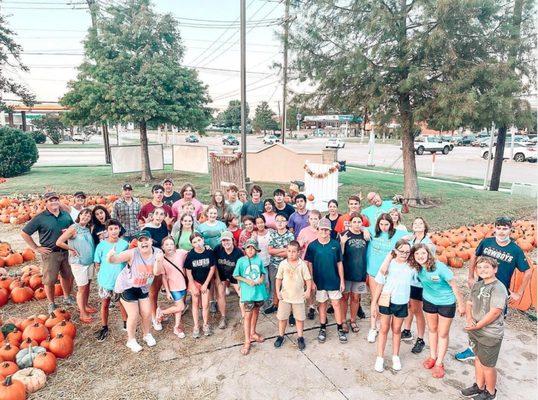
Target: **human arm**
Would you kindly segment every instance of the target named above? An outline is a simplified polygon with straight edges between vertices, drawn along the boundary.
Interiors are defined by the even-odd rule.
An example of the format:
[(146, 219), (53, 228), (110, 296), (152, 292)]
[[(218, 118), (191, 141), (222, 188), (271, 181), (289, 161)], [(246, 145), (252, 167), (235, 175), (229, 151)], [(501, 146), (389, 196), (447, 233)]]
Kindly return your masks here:
[(312, 286), (313, 282), (312, 279), (308, 279), (306, 280), (305, 281), (306, 289), (304, 293), (304, 298), (306, 299), (310, 298), (312, 290)]
[(344, 292), (345, 290), (344, 270), (342, 260), (337, 263), (338, 274), (340, 279), (340, 292)]
[(345, 245), (348, 239), (349, 239), (348, 233), (347, 231), (341, 234), (338, 234), (340, 244), (342, 253), (343, 255), (345, 252)]
[(363, 226), (362, 228), (361, 226), (361, 232), (363, 233), (364, 239), (364, 240), (369, 241), (370, 241), (371, 237), (370, 231), (369, 231), (368, 227)]
[(76, 249), (69, 247), (68, 243), (67, 243), (69, 239), (70, 239), (76, 235), (76, 231), (74, 226), (70, 226), (69, 228), (65, 230), (57, 240), (56, 242), (56, 246), (65, 250), (71, 251), (74, 255), (78, 254), (76, 250)]
[(466, 324), (465, 329), (467, 329), (467, 327), (472, 327), (474, 324), (474, 322), (472, 314), (472, 301), (468, 300), (465, 304), (465, 312)]
[(480, 320), (474, 324), (469, 325), (464, 328), (467, 330), (477, 330), (482, 328), (490, 324), (494, 321), (499, 318), (503, 311), (503, 309), (497, 308), (491, 308), (489, 312)]
[(469, 263), (468, 274), (467, 284), (469, 288), (473, 288), (472, 287), (476, 282), (475, 273), (477, 256), (473, 253), (471, 256)]
[(114, 263), (130, 262), (132, 258), (132, 250), (125, 250), (118, 254), (116, 254), (115, 249), (116, 246), (114, 245), (107, 255), (107, 259), (109, 263)]
[(282, 284), (282, 279), (278, 278), (277, 277), (275, 285), (276, 289), (276, 292), (279, 300), (282, 300), (281, 288)]
[(393, 258), (393, 255), (391, 251), (385, 258), (379, 270), (383, 275), (386, 275), (389, 265)]
[(189, 269), (186, 269), (189, 285), (189, 291), (190, 291), (192, 295), (198, 295), (200, 292), (196, 285), (194, 283), (194, 279), (192, 273), (193, 272)]
[(215, 265), (210, 266), (210, 270), (206, 279), (201, 287), (201, 291), (202, 293), (206, 293), (208, 289), (210, 283), (215, 273), (216, 269)]
[(457, 306), (457, 310), (459, 315), (462, 316), (466, 315), (466, 305), (456, 283), (455, 279), (452, 279), (448, 281), (448, 282), (451, 287), (456, 298)]
[(384, 284), (385, 283), (379, 283), (376, 279), (377, 285), (376, 285), (372, 294), (371, 303), (371, 315), (373, 318), (377, 318), (379, 314), (378, 303)]
[(311, 284), (311, 289), (312, 291), (316, 291), (317, 289), (315, 282), (313, 280), (313, 266), (311, 262), (305, 260), (307, 266), (311, 277), (312, 277)]

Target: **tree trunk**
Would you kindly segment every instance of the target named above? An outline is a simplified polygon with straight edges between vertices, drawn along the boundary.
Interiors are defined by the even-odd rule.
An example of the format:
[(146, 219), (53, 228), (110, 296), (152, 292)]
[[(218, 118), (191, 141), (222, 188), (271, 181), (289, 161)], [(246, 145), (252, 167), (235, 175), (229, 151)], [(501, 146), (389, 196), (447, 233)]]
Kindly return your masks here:
[(101, 124), (103, 139), (104, 148), (105, 152), (105, 163), (107, 164), (111, 164), (111, 160), (110, 147), (108, 129), (106, 122), (105, 122)]
[(400, 95), (399, 102), (400, 121), (402, 130), (402, 153), (403, 163), (404, 185), (404, 199), (411, 205), (421, 204), (422, 202), (420, 198), (414, 148), (413, 115), (411, 109), (409, 95)]
[(142, 176), (141, 178), (143, 182), (150, 182), (153, 178), (151, 171), (149, 157), (148, 145), (147, 130), (146, 121), (139, 121), (140, 129), (140, 138), (141, 150), (142, 172)]
[(501, 175), (504, 156), (504, 152), (506, 139), (507, 128), (508, 127), (504, 126), (499, 127), (495, 151), (495, 156), (492, 171), (490, 186), (490, 191), (498, 191), (499, 188)]

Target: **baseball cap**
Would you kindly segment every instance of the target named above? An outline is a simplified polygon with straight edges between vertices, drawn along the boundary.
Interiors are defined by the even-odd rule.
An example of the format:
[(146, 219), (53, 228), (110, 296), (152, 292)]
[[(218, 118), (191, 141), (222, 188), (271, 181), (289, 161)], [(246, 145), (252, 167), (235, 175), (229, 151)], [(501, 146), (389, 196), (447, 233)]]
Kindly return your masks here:
[(168, 182), (174, 184), (174, 183), (171, 177), (166, 177), (162, 182), (163, 186), (164, 184), (164, 183)]
[(74, 197), (81, 197), (86, 198), (86, 197), (85, 193), (81, 191), (76, 191), (78, 192), (74, 193)]
[(326, 218), (322, 218), (319, 222), (318, 227), (318, 229), (326, 229), (330, 230), (332, 229), (330, 220)]
[(151, 236), (150, 232), (146, 231), (147, 230), (143, 230), (138, 232), (134, 235), (137, 239), (146, 238), (151, 238)]
[(233, 234), (229, 231), (223, 231), (221, 234), (220, 240), (233, 240)]
[(512, 220), (510, 217), (504, 216), (500, 216), (502, 217), (498, 217), (495, 221), (495, 226), (506, 226), (511, 227), (512, 225)]
[(44, 194), (44, 198), (46, 202), (47, 201), (54, 198), (59, 199), (59, 197), (56, 192), (47, 192)]
[(243, 245), (243, 249), (247, 249), (248, 247), (252, 247), (257, 251), (259, 251), (258, 242), (254, 239), (250, 238), (252, 239), (248, 239)]
[(133, 190), (132, 185), (128, 183), (125, 183), (122, 187), (123, 190)]

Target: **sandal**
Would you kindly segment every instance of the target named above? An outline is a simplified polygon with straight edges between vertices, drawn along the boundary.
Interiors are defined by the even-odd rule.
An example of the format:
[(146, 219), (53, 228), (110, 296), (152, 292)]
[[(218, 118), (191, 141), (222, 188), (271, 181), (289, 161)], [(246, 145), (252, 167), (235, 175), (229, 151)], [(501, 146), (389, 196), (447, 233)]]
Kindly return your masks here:
[(250, 344), (244, 344), (241, 349), (241, 351), (240, 349), (241, 354), (245, 356), (249, 354), (250, 350)]
[(342, 329), (344, 333), (349, 333), (349, 328), (348, 323), (347, 321), (342, 323)]
[(433, 359), (434, 358), (428, 357), (422, 364), (424, 368), (428, 369), (432, 369), (435, 365), (435, 360)]
[(90, 316), (88, 317), (79, 317), (79, 321), (86, 324), (91, 324), (93, 322), (93, 318)]
[(354, 333), (358, 333), (360, 329), (357, 324), (357, 323), (353, 321), (354, 322), (350, 322), (350, 327), (352, 332)]
[(435, 378), (443, 378), (445, 374), (445, 372), (444, 365), (442, 364), (440, 365), (435, 365), (432, 370), (432, 376)]

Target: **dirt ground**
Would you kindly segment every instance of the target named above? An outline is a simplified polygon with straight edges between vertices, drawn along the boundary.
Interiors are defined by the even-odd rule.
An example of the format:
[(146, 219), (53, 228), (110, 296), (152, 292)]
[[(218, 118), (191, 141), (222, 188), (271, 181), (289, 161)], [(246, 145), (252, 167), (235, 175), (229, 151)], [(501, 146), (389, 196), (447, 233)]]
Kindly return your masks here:
[[(336, 326), (329, 326), (327, 343), (321, 345), (316, 341), (318, 322), (306, 321), (306, 351), (297, 350), (295, 329), (289, 327), (284, 346), (280, 349), (273, 348), (273, 340), (277, 332), (276, 316), (260, 316), (259, 332), (267, 338), (265, 343), (254, 345), (249, 356), (242, 356), (239, 351), (242, 343), (242, 333), (236, 296), (231, 294), (228, 298), (230, 324), (226, 330), (216, 329), (217, 317), (213, 318), (214, 336), (194, 340), (189, 336), (181, 341), (172, 334), (172, 322), (164, 323), (162, 332), (154, 332), (158, 345), (152, 349), (146, 348), (136, 356), (125, 347), (125, 333), (121, 331), (121, 324), (117, 307), (111, 311), (111, 335), (104, 343), (97, 343), (92, 335), (99, 327), (98, 323), (89, 326), (78, 323), (76, 312), (72, 310), (78, 331), (74, 353), (70, 358), (59, 363), (58, 371), (50, 377), (45, 388), (31, 396), (30, 399), (141, 399), (282, 399), (361, 399), (376, 400), (396, 396), (402, 399), (454, 399), (459, 398), (459, 389), (474, 383), (472, 363), (460, 363), (454, 359), (454, 354), (465, 347), (467, 342), (463, 318), (455, 318), (451, 332), (449, 352), (445, 363), (446, 375), (444, 379), (434, 379), (421, 365), (427, 354), (428, 348), (420, 356), (410, 353), (411, 344), (403, 342), (400, 354), (404, 368), (398, 372), (390, 370), (391, 345), (387, 345), (385, 373), (380, 374), (374, 371), (375, 345), (366, 342), (367, 320), (359, 321), (360, 333), (350, 333), (348, 344), (340, 344), (336, 338)], [(537, 325), (521, 312), (510, 311), (506, 324), (505, 336), (498, 364), (499, 377), (497, 398), (514, 400), (533, 398), (537, 391)], [(0, 317), (4, 320), (12, 316), (23, 317), (37, 313), (46, 313), (46, 301), (34, 302), (18, 305), (9, 304), (0, 309)], [(0, 240), (10, 242), (15, 249), (24, 249), (18, 226), (0, 225)], [(193, 332), (190, 311), (184, 317), (187, 335)], [(464, 291), (466, 269), (457, 270), (457, 278)], [(97, 305), (98, 301), (94, 285), (92, 292), (92, 304)], [(370, 299), (364, 299), (363, 304), (367, 306)]]

